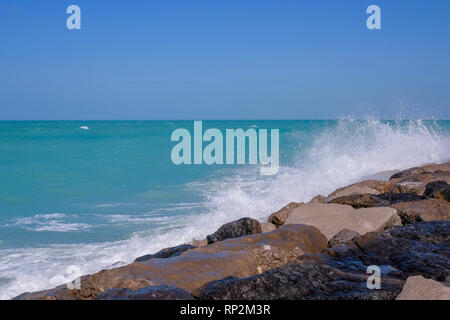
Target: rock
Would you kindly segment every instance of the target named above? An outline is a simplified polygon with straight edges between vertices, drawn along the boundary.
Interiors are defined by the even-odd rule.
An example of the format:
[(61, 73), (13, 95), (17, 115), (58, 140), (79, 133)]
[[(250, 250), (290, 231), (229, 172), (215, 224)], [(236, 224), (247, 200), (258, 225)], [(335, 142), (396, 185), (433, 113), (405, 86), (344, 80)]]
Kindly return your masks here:
[(427, 184), (424, 191), (423, 196), (427, 198), (435, 197), (436, 194), (443, 189), (444, 189), (450, 186), (448, 184), (446, 181), (434, 181)]
[(390, 177), (390, 180), (396, 179), (415, 174), (420, 173), (433, 173), (437, 171), (450, 172), (450, 162), (442, 164), (430, 164), (420, 167), (416, 167), (401, 171), (396, 173)]
[(316, 196), (309, 201), (312, 203), (325, 203), (327, 200), (328, 199), (324, 196), (322, 195), (318, 195)]
[(446, 187), (448, 188), (442, 189), (435, 195), (435, 198), (440, 199), (442, 199), (448, 202), (450, 202), (450, 187)]
[(274, 213), (271, 214), (268, 218), (268, 222), (273, 224), (279, 227), (284, 224), (286, 219), (292, 211), (293, 210), (299, 206), (303, 204), (304, 203), (300, 203), (292, 202), (287, 205), (278, 211)]
[(340, 188), (336, 190), (327, 197), (328, 201), (341, 197), (346, 196), (358, 194), (379, 194), (384, 187), (386, 183), (385, 181), (371, 180), (366, 180), (351, 185), (346, 187)]
[(261, 229), (262, 233), (272, 232), (273, 231), (277, 229), (277, 228), (274, 224), (270, 223), (262, 223), (261, 225)]
[(308, 203), (294, 209), (286, 220), (285, 224), (302, 224), (311, 225), (317, 227), (328, 239), (332, 238), (343, 229), (347, 229), (355, 231), (362, 235), (369, 232), (376, 231), (380, 231), (387, 227), (401, 224), (401, 221), (396, 212), (396, 210), (388, 207), (355, 209), (349, 205), (313, 203)]
[(164, 285), (180, 288), (190, 292), (208, 282), (230, 276), (239, 277), (248, 277), (288, 263), (300, 255), (319, 252), (327, 247), (327, 238), (315, 227), (303, 225), (285, 225), (270, 233), (261, 233), (238, 238), (229, 239), (200, 248), (192, 249), (178, 256), (168, 259), (153, 259), (137, 263), (133, 263), (119, 268), (101, 271), (95, 274), (83, 277), (81, 281), (81, 290), (69, 290), (64, 285), (54, 289), (28, 294), (19, 298), (23, 299), (41, 299), (47, 297), (73, 299), (92, 299), (106, 290), (116, 288), (126, 288), (134, 290), (149, 286)]
[(392, 179), (384, 186), (383, 192), (404, 193), (414, 193), (420, 196), (423, 196), (427, 184), (434, 181), (444, 181), (448, 183), (450, 182), (450, 171), (436, 171), (434, 172), (430, 172), (416, 173), (409, 175), (404, 176), (400, 178)]
[(422, 276), (410, 276), (407, 280), (405, 284), (402, 289), (401, 293), (397, 296), (396, 300), (450, 300), (450, 287), (446, 286), (439, 282), (430, 279), (426, 279)]
[(207, 240), (208, 239), (198, 240), (195, 239), (191, 241), (191, 245), (192, 245), (196, 247), (203, 247), (208, 245)]
[(305, 263), (301, 264), (292, 263), (251, 277), (241, 279), (233, 278), (227, 278), (209, 283), (193, 291), (192, 295), (198, 299), (207, 300), (317, 300), (328, 299), (351, 300), (377, 300), (394, 299), (401, 289), (401, 282), (385, 284), (381, 290), (369, 290), (366, 286), (366, 276), (362, 274), (357, 275), (345, 274), (334, 268), (324, 265), (313, 263)]
[(190, 293), (182, 289), (174, 287), (170, 287), (163, 285), (157, 286), (151, 286), (142, 288), (137, 290), (133, 290), (126, 288), (116, 288), (107, 290), (99, 294), (95, 298), (95, 300), (194, 300)]
[(383, 207), (390, 206), (393, 204), (397, 203), (423, 200), (424, 198), (415, 194), (411, 193), (383, 193), (378, 195), (370, 194), (360, 194), (345, 196), (333, 199), (328, 203), (334, 203), (341, 204), (350, 205), (355, 208)]
[[(272, 299), (394, 299), (400, 292), (405, 280), (411, 276), (419, 274), (436, 280), (445, 279), (450, 275), (450, 222), (442, 221), (424, 222), (388, 229), (381, 233), (371, 233), (358, 237), (349, 244), (327, 249), (319, 253), (300, 256), (289, 264), (249, 277), (241, 278), (231, 277), (211, 282), (206, 284), (192, 292), (193, 296), (200, 299), (253, 299), (257, 300)], [(367, 288), (367, 267), (374, 265), (379, 266), (381, 271), (381, 288), (376, 290)]]
[(332, 238), (329, 240), (329, 244), (331, 248), (332, 247), (345, 244), (357, 237), (361, 236), (360, 234), (352, 230), (347, 229), (343, 229)]
[(179, 245), (179, 246), (163, 249), (155, 254), (150, 254), (146, 255), (136, 258), (134, 262), (139, 262), (146, 261), (150, 259), (159, 258), (168, 258), (177, 256), (188, 250), (196, 248), (195, 246), (188, 244)]
[(257, 220), (246, 217), (223, 225), (213, 234), (207, 236), (207, 241), (208, 245), (217, 242), (232, 238), (236, 238), (244, 236), (258, 233), (262, 232), (260, 223)]
[(403, 223), (404, 224), (423, 221), (445, 220), (450, 221), (450, 203), (444, 200), (431, 198), (429, 199), (413, 202), (398, 203), (391, 206), (396, 209)]

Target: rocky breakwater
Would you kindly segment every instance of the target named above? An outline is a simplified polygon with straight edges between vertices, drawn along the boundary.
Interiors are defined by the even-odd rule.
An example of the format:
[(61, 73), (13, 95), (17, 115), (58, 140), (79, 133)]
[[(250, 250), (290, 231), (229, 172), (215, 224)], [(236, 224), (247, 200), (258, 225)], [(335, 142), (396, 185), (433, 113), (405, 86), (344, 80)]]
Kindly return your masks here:
[[(318, 195), (308, 203), (293, 202), (269, 216), (267, 222), (262, 223), (250, 218), (243, 218), (226, 224), (203, 240), (170, 248), (138, 258), (133, 264), (81, 277), (81, 289), (70, 290), (65, 285), (49, 290), (19, 295), (18, 299), (304, 299), (449, 299), (450, 277), (450, 214), (449, 191), (450, 163), (413, 168), (395, 173), (388, 181), (366, 180), (339, 189), (327, 196)], [(367, 283), (369, 266), (377, 266), (381, 271), (381, 288), (369, 290)]]

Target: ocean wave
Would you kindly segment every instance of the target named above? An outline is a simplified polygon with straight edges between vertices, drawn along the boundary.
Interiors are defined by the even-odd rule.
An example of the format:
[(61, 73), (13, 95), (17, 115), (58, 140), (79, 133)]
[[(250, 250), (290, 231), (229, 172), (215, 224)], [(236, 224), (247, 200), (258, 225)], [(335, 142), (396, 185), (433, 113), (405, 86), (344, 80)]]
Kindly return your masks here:
[[(67, 232), (85, 230), (90, 228), (91, 226), (85, 223), (73, 223), (62, 220), (68, 216), (67, 214), (55, 213), (50, 214), (37, 214), (31, 217), (17, 218), (13, 224), (13, 225), (18, 226), (26, 230), (40, 232), (46, 231), (59, 232)], [(76, 217), (76, 215), (70, 215), (70, 219)]]

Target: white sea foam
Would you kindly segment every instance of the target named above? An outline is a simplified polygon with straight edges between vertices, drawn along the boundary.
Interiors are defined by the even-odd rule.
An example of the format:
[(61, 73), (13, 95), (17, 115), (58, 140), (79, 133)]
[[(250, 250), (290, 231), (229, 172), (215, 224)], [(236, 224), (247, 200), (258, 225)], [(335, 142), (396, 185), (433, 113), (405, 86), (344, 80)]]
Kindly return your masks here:
[[(0, 275), (4, 284), (0, 286), (0, 298), (10, 298), (23, 292), (40, 290), (61, 284), (50, 280), (64, 273), (67, 266), (78, 265), (83, 274), (96, 272), (103, 268), (110, 267), (119, 261), (128, 263), (141, 255), (157, 251), (162, 248), (187, 242), (195, 238), (199, 239), (214, 231), (221, 225), (232, 220), (247, 216), (263, 220), (272, 212), (291, 201), (306, 201), (318, 194), (328, 194), (338, 187), (352, 183), (375, 173), (388, 170), (397, 170), (432, 162), (444, 162), (450, 160), (450, 138), (448, 133), (443, 133), (435, 126), (426, 126), (420, 121), (412, 121), (407, 125), (389, 124), (374, 120), (365, 121), (343, 120), (334, 127), (326, 130), (316, 137), (312, 146), (297, 156), (294, 165), (281, 167), (279, 175), (268, 177), (261, 177), (257, 168), (237, 170), (223, 178), (202, 182), (190, 183), (187, 187), (194, 192), (203, 194), (205, 199), (203, 206), (207, 213), (177, 217), (166, 224), (161, 224), (159, 228), (133, 234), (129, 240), (96, 244), (62, 245), (36, 249), (4, 250), (0, 252)], [(150, 217), (135, 217), (128, 215), (116, 216), (111, 219), (145, 219)]]
[[(27, 230), (40, 232), (44, 231), (63, 232), (75, 231), (89, 229), (90, 227), (87, 223), (72, 223), (63, 220), (68, 215), (59, 213), (52, 213), (50, 214), (39, 214), (29, 217), (19, 218), (15, 220), (14, 225), (21, 227)], [(71, 215), (72, 218), (76, 217), (76, 215)]]

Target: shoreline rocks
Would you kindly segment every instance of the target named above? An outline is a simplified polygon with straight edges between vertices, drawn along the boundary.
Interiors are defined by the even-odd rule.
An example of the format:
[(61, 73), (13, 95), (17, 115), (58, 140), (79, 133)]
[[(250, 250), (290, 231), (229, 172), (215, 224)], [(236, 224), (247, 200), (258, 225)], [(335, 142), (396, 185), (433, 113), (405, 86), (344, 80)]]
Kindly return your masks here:
[[(449, 299), (447, 289), (450, 285), (450, 204), (449, 199), (450, 163), (436, 165), (431, 164), (397, 172), (387, 181), (366, 180), (336, 190), (327, 197), (320, 195), (315, 197), (308, 203), (292, 202), (269, 216), (265, 224), (250, 218), (244, 218), (225, 224), (205, 239), (169, 248), (137, 258), (134, 263), (81, 277), (81, 289), (70, 289), (65, 285), (42, 291), (22, 294), (14, 299), (20, 300), (37, 299), (54, 300), (89, 299), (122, 300), (157, 299), (389, 299)], [(381, 271), (381, 290), (372, 290), (367, 287), (367, 266), (378, 266)]]

